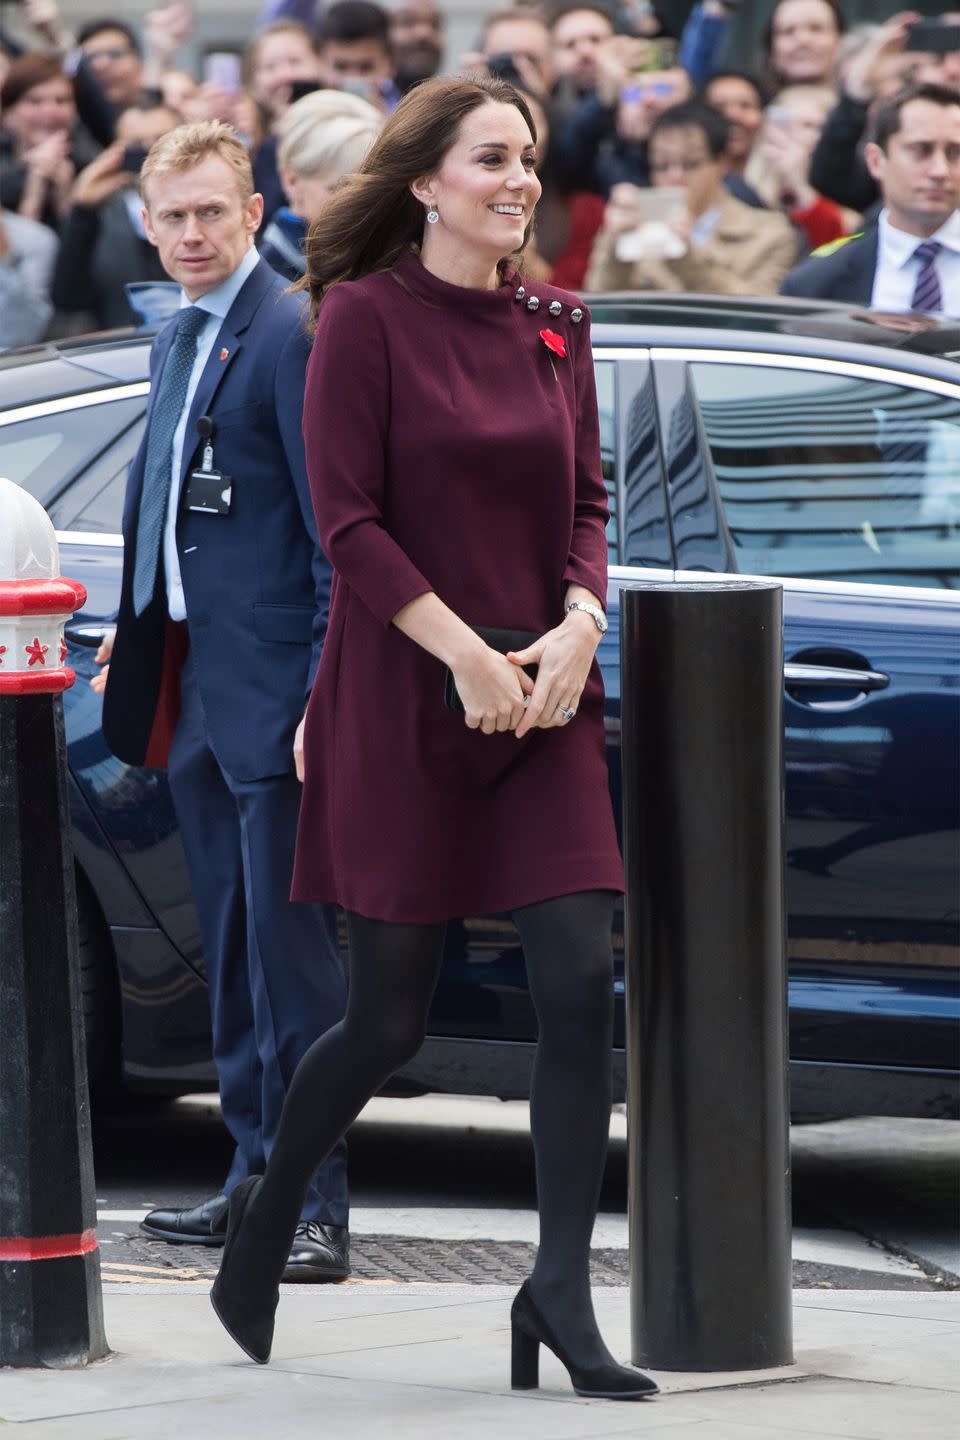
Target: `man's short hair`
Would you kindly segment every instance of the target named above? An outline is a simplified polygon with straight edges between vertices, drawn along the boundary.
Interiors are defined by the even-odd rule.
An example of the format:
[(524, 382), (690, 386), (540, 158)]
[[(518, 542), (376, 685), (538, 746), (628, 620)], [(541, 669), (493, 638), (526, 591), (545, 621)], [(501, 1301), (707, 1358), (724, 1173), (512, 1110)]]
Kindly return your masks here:
[(765, 85), (757, 74), (747, 69), (733, 68), (726, 67), (711, 73), (703, 83), (698, 94), (702, 99), (715, 81), (730, 79), (738, 80), (748, 85), (753, 89), (761, 108), (765, 108), (770, 101), (770, 95)]
[(915, 83), (906, 86), (879, 105), (874, 115), (868, 138), (885, 151), (891, 137), (901, 129), (903, 107), (916, 100), (924, 100), (943, 107), (960, 106), (960, 92), (946, 85), (931, 83)]
[(546, 6), (546, 23), (552, 31), (557, 22), (569, 14), (583, 11), (595, 13), (605, 19), (610, 25), (613, 31), (616, 27), (616, 21), (612, 9), (601, 0), (582, 0), (582, 4), (574, 0), (564, 0), (564, 3), (554, 6)]
[(318, 32), (318, 41), (321, 46), (331, 42), (342, 43), (371, 40), (381, 42), (385, 50), (389, 50), (389, 18), (385, 10), (370, 0), (336, 0), (324, 13)]
[(89, 21), (78, 29), (76, 40), (77, 46), (82, 47), (88, 41), (98, 35), (110, 31), (115, 31), (123, 34), (127, 40), (130, 47), (138, 56), (142, 56), (140, 41), (136, 33), (128, 23), (122, 20), (104, 17)]
[(649, 138), (651, 143), (655, 135), (668, 131), (691, 128), (699, 129), (705, 136), (711, 158), (718, 159), (724, 154), (729, 138), (729, 123), (719, 111), (700, 100), (692, 100), (679, 103), (666, 109), (656, 118), (651, 126)]
[(214, 120), (180, 125), (170, 131), (155, 142), (150, 149), (140, 174), (141, 193), (146, 197), (146, 183), (151, 177), (190, 170), (212, 154), (224, 160), (235, 173), (242, 198), (245, 203), (254, 193), (253, 174), (248, 150), (232, 127), (224, 122)]

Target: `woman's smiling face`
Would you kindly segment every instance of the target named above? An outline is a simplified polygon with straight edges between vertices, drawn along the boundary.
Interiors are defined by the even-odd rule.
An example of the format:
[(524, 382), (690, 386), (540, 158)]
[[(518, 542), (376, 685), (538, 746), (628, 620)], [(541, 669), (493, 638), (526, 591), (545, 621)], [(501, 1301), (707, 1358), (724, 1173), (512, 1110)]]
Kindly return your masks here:
[(521, 246), (542, 189), (535, 172), (535, 141), (521, 112), (513, 104), (489, 102), (468, 113), (456, 139), (435, 174), (423, 178), (412, 187), (418, 200), (437, 209), (440, 221), (432, 228), (431, 243), (475, 254), (477, 259), (492, 265)]

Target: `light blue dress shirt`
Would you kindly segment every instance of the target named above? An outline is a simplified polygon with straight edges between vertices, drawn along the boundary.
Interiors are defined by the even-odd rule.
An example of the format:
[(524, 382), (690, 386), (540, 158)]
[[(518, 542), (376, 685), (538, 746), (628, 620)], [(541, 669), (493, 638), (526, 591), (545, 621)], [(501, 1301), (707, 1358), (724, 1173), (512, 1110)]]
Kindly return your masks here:
[(169, 616), (176, 621), (186, 620), (186, 608), (176, 542), (176, 526), (180, 495), (181, 471), (188, 415), (202, 374), (223, 322), (244, 284), (259, 262), (258, 252), (251, 246), (233, 273), (219, 286), (192, 302), (185, 295), (181, 294), (181, 309), (194, 305), (211, 316), (197, 339), (197, 352), (189, 382), (181, 418), (174, 434), (171, 469), (171, 480), (163, 540), (163, 553)]

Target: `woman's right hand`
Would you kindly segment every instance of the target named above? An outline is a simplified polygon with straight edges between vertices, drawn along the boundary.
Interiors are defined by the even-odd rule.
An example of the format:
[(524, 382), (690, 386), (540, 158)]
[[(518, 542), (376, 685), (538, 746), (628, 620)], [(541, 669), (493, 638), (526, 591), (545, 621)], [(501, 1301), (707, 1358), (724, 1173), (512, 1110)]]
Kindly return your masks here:
[(516, 730), (524, 713), (524, 698), (532, 693), (535, 683), (526, 673), (489, 646), (483, 645), (469, 660), (453, 672), (457, 690), (464, 705), (466, 725), (472, 729), (480, 729), (485, 735)]

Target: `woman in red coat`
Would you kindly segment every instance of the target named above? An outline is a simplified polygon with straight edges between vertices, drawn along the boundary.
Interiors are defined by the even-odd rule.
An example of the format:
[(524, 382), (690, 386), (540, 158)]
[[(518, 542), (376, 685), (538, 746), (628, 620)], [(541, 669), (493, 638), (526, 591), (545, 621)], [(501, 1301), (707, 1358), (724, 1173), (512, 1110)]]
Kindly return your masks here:
[[(530, 1098), (542, 1238), (535, 1266), (513, 1306), (513, 1385), (535, 1386), (540, 1342), (560, 1356), (580, 1394), (639, 1399), (657, 1390), (647, 1376), (616, 1363), (598, 1333), (589, 1289), (589, 1246), (601, 1182), (609, 1122), (612, 1027), (611, 910), (623, 883), (605, 766), (602, 681), (594, 655), (605, 623), (607, 513), (587, 313), (574, 296), (545, 285), (525, 286), (516, 270), (541, 189), (534, 170), (535, 128), (523, 98), (501, 81), (428, 81), (404, 98), (358, 172), (336, 192), (308, 243), (308, 279), (316, 332), (304, 403), (304, 429), (319, 535), (336, 572), (327, 638), (303, 726), (304, 787), (293, 898), (336, 902), (347, 911), (351, 984), (346, 1019), (314, 1045), (297, 1067), (266, 1173), (233, 1191), (223, 1263), (211, 1298), (230, 1334), (258, 1361), (269, 1358), (278, 1286), (309, 1175), (371, 1097), (419, 1048), (440, 966), (447, 919), (509, 910), (519, 929), (540, 1030)], [(527, 633), (503, 654), (490, 628)]]

